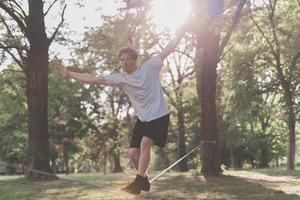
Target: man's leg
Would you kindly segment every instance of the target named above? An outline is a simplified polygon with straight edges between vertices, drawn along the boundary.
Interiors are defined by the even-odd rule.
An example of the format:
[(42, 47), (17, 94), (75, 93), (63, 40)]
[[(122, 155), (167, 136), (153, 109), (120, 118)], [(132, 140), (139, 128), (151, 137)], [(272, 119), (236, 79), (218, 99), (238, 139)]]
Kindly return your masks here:
[(138, 170), (138, 166), (140, 154), (140, 149), (138, 148), (130, 148), (129, 151), (129, 155), (131, 159), (131, 160), (133, 163), (136, 170)]
[(141, 191), (149, 191), (150, 189), (150, 184), (147, 176), (146, 178), (145, 175), (147, 171), (150, 160), (150, 150), (153, 143), (153, 141), (149, 138), (144, 136), (142, 139), (140, 146), (140, 149), (136, 148), (130, 148), (129, 150), (129, 154), (134, 164), (137, 169), (138, 173), (134, 181), (124, 188), (121, 189), (125, 191), (132, 194), (140, 194)]
[(151, 138), (144, 136), (143, 136), (140, 147), (140, 153), (138, 165), (138, 175), (143, 176), (145, 176), (147, 171), (150, 160), (150, 153), (151, 147), (153, 144), (153, 140)]

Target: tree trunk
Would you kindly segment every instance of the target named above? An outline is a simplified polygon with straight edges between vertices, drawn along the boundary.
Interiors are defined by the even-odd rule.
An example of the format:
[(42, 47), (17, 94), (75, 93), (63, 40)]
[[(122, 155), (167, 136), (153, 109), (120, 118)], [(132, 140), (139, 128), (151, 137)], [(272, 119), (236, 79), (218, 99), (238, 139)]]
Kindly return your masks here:
[(51, 160), (51, 169), (52, 173), (54, 173), (55, 175), (57, 168), (56, 159), (53, 157)]
[(280, 59), (280, 54), (278, 53), (274, 56), (276, 61), (276, 64), (277, 76), (283, 89), (284, 95), (284, 99), (287, 110), (288, 120), (287, 118), (287, 123), (289, 132), (288, 137), (289, 137), (288, 142), (288, 152), (287, 169), (290, 170), (294, 170), (295, 160), (295, 156), (296, 136), (295, 132), (296, 120), (294, 106), (294, 95), (291, 89), (291, 86), (284, 76), (282, 66)]
[[(179, 88), (179, 97), (177, 98), (178, 106), (178, 114), (177, 112), (178, 124), (179, 137), (178, 146), (178, 153), (179, 159), (185, 155), (186, 153), (185, 136), (184, 117), (183, 109), (182, 94), (182, 88)], [(183, 172), (188, 171), (187, 160), (188, 159), (183, 159), (179, 164), (179, 168), (181, 172)]]
[(70, 174), (69, 158), (69, 156), (68, 151), (64, 148), (66, 148), (64, 144), (63, 155), (64, 161), (63, 159), (64, 165), (65, 174)]
[[(46, 172), (50, 172), (49, 155), (49, 141), (47, 108), (48, 104), (48, 49), (49, 45), (47, 36), (46, 36), (43, 12), (43, 1), (41, 0), (36, 1), (29, 0), (29, 6), (28, 29), (29, 30), (28, 39), (30, 44), (30, 48), (26, 65), (26, 92), (28, 108), (28, 128), (29, 134), (28, 141), (27, 164), (29, 169), (37, 169)], [(39, 176), (41, 175), (34, 174), (29, 170), (28, 177)]]
[(159, 164), (157, 168), (155, 169), (161, 170), (167, 168), (169, 165), (169, 161), (168, 157), (165, 152), (164, 148), (157, 148), (157, 154), (159, 162)]
[(269, 167), (268, 160), (268, 151), (267, 147), (269, 147), (264, 143), (262, 143), (261, 148), (260, 163), (259, 167), (260, 166), (262, 168), (267, 168)]
[(268, 161), (269, 163), (268, 156), (269, 150), (268, 152), (269, 144), (268, 139), (266, 131), (268, 126), (269, 126), (269, 120), (263, 120), (262, 118), (261, 122), (262, 132), (260, 136), (260, 163), (259, 167), (264, 168), (268, 168), (269, 166)]
[(287, 101), (286, 99), (289, 108), (288, 109), (288, 120), (289, 136), (288, 156), (287, 167), (288, 170), (294, 170), (295, 162), (295, 158), (296, 138), (295, 131), (296, 119), (292, 101), (292, 98), (287, 98)]
[(232, 164), (230, 157), (230, 149), (228, 148), (227, 147), (225, 143), (221, 145), (220, 150), (220, 164), (222, 164), (226, 167), (224, 168), (229, 168), (233, 165)]
[[(207, 43), (204, 48), (203, 62), (201, 66), (200, 88), (201, 100), (201, 129), (200, 138), (202, 142), (209, 141), (217, 141), (218, 137), (217, 125), (216, 106), (216, 71), (218, 60), (218, 56), (219, 36), (213, 33), (209, 33), (206, 38)], [(203, 150), (202, 161), (203, 165), (202, 172), (207, 175), (217, 175), (219, 171), (218, 160), (218, 148), (217, 143), (203, 143)]]
[(233, 147), (232, 152), (232, 158), (233, 168), (238, 169), (243, 167), (243, 156), (242, 151), (243, 153), (243, 147), (241, 146), (235, 146), (237, 147)]
[(284, 95), (285, 103), (287, 108), (288, 116), (287, 122), (289, 134), (287, 135), (289, 136), (288, 141), (288, 152), (287, 169), (290, 170), (294, 170), (295, 166), (295, 157), (296, 151), (295, 153), (296, 143), (296, 137), (295, 130), (296, 122), (295, 111), (293, 105), (294, 105), (293, 96), (290, 84), (283, 78), (283, 74), (281, 70), (279, 74), (279, 77), (282, 87), (284, 91)]
[(103, 173), (106, 174), (107, 173), (106, 168), (107, 170), (107, 156), (108, 158), (107, 152), (104, 153), (103, 162)]
[[(219, 152), (217, 140), (218, 140), (216, 105), (216, 88), (217, 66), (219, 59), (219, 49), (220, 31), (213, 25), (214, 19), (222, 13), (223, 7), (223, 0), (206, 0), (207, 8), (207, 16), (205, 24), (202, 28), (203, 32), (197, 32), (197, 51), (198, 53), (202, 52), (203, 55), (197, 55), (197, 64), (196, 68), (197, 88), (201, 106), (201, 124), (200, 139), (202, 142), (201, 151), (202, 166), (201, 170), (204, 175), (218, 175), (221, 170), (219, 160)], [(215, 143), (210, 143), (205, 141), (215, 141)], [(199, 50), (203, 47), (203, 51)]]
[(114, 153), (113, 156), (114, 162), (114, 166), (113, 173), (122, 172), (123, 172), (123, 170), (120, 163), (120, 154), (118, 153)]

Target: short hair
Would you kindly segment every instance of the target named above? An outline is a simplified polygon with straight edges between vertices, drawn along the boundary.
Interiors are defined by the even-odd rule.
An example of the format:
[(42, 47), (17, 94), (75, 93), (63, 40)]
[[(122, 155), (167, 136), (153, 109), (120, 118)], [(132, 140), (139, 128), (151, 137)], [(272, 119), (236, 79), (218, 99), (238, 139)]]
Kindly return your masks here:
[(138, 56), (137, 52), (133, 49), (129, 47), (124, 47), (120, 49), (118, 53), (118, 57), (119, 59), (122, 55), (126, 53), (130, 55), (132, 57), (130, 58), (137, 59), (138, 57)]

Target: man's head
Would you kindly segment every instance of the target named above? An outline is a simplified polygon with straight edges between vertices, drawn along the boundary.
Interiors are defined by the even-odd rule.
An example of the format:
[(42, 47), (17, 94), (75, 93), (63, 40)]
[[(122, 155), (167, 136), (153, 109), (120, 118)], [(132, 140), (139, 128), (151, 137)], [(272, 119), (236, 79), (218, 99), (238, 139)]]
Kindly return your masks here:
[(121, 66), (124, 71), (130, 74), (131, 73), (136, 70), (136, 64), (138, 56), (137, 52), (133, 49), (128, 47), (124, 47), (119, 50), (118, 57), (120, 61)]

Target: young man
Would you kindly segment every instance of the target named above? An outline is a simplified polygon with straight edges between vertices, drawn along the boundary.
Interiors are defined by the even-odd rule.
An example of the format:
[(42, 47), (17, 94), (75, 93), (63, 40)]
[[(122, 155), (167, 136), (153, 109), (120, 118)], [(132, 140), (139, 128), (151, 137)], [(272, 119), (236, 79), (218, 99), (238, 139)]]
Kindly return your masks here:
[(136, 66), (138, 56), (135, 50), (128, 48), (124, 48), (119, 51), (119, 58), (121, 66), (124, 72), (105, 76), (97, 76), (89, 74), (84, 74), (72, 72), (57, 64), (55, 67), (62, 76), (71, 78), (85, 83), (94, 84), (102, 84), (120, 88), (127, 94), (138, 116), (133, 132), (129, 150), (129, 154), (137, 171), (137, 175), (133, 182), (124, 188), (122, 189), (125, 191), (132, 194), (140, 194), (141, 191), (150, 191), (150, 184), (146, 174), (150, 159), (150, 150), (152, 145), (156, 145), (160, 147), (164, 147), (166, 142), (169, 120), (169, 111), (165, 102), (163, 92), (161, 87), (159, 74), (163, 64), (163, 60), (175, 49), (188, 27), (184, 25), (177, 33), (174, 39), (156, 56), (151, 58), (141, 65), (140, 66)]

